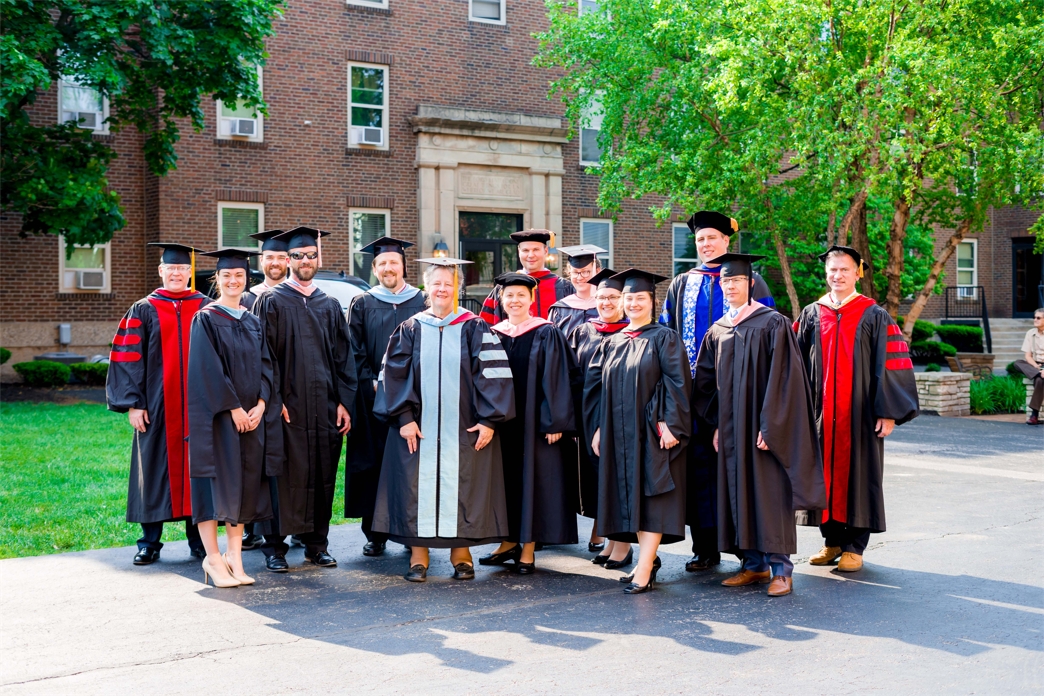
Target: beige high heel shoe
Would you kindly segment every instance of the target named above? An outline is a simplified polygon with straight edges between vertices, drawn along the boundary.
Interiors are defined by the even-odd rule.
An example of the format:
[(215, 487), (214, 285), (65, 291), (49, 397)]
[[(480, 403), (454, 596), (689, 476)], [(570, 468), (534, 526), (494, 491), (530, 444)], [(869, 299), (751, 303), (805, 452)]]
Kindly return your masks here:
[(240, 575), (235, 573), (232, 566), (228, 561), (227, 552), (221, 556), (230, 574), (234, 578), (242, 585), (251, 585), (255, 583), (255, 579), (245, 574)]
[(222, 588), (236, 587), (243, 583), (233, 576), (229, 579), (222, 579), (214, 575), (213, 569), (209, 562), (206, 556), (202, 562), (202, 566), (204, 573), (204, 583), (207, 584), (209, 578), (215, 587)]

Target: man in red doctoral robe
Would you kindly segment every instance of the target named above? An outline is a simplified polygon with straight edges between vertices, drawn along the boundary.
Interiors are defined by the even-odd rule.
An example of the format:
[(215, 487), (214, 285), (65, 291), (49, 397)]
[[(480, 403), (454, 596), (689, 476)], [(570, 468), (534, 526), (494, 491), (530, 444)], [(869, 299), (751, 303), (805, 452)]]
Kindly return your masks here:
[[(547, 269), (545, 265), (549, 251), (548, 244), (554, 234), (548, 230), (526, 230), (510, 234), (511, 239), (518, 243), (518, 255), (522, 268), (522, 272), (539, 281), (535, 294), (536, 298), (530, 309), (531, 315), (546, 319), (551, 306), (566, 296), (572, 295), (575, 291), (571, 282)], [(507, 318), (500, 301), (502, 287), (496, 285), (484, 302), (479, 316), (490, 325), (495, 325)]]
[(823, 451), (827, 509), (807, 512), (803, 524), (818, 524), (825, 539), (825, 547), (809, 559), (812, 565), (827, 565), (839, 557), (838, 570), (848, 572), (859, 571), (870, 534), (886, 531), (883, 492), (884, 439), (897, 426), (917, 417), (919, 407), (913, 367), (902, 331), (889, 315), (870, 298), (857, 293), (855, 286), (865, 267), (858, 252), (848, 247), (834, 246), (819, 257), (826, 264), (826, 280), (831, 292), (804, 308), (795, 326), (807, 374), (811, 383)]

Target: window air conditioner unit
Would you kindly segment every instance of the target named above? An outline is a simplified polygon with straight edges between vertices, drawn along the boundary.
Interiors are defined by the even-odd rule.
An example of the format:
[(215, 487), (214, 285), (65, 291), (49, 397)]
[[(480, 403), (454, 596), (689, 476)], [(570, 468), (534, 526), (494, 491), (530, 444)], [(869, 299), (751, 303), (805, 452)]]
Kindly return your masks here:
[(105, 288), (105, 272), (102, 270), (79, 270), (76, 275), (77, 281), (77, 288), (83, 290), (100, 290)]
[(99, 112), (64, 112), (64, 117), (66, 122), (78, 122), (78, 126), (85, 129), (96, 130), (100, 127), (101, 118)]
[(256, 119), (251, 119), (236, 118), (238, 119), (227, 119), (229, 135), (244, 136), (252, 137), (256, 135)]
[(351, 144), (356, 145), (360, 145), (383, 146), (383, 129), (375, 127), (363, 127), (351, 126), (350, 136)]

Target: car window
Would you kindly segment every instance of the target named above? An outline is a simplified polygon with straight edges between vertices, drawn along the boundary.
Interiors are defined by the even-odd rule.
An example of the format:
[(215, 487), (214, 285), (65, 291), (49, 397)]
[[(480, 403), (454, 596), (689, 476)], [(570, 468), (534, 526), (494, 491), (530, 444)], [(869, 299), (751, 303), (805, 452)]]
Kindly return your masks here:
[(334, 280), (315, 278), (313, 282), (317, 286), (325, 293), (337, 299), (341, 306), (343, 311), (347, 310), (352, 299), (358, 295), (362, 294), (365, 290), (351, 283), (339, 280)]

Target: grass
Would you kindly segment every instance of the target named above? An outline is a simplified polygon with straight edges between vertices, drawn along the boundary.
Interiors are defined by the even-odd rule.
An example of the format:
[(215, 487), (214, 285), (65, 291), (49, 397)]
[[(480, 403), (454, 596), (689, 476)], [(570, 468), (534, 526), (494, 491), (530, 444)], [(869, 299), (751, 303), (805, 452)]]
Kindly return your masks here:
[[(101, 404), (59, 404), (18, 402), (0, 404), (0, 559), (99, 548), (133, 545), (140, 534), (140, 526), (125, 522), (126, 501), (132, 432), (125, 415), (110, 412)], [(165, 524), (163, 541), (184, 540), (184, 524)], [(343, 510), (343, 460), (333, 510)], [(332, 524), (340, 524), (350, 520), (335, 516)]]
[(1007, 375), (972, 381), (970, 387), (970, 403), (971, 411), (976, 414), (1019, 413), (1026, 412), (1026, 391), (1021, 374), (1017, 376)]

